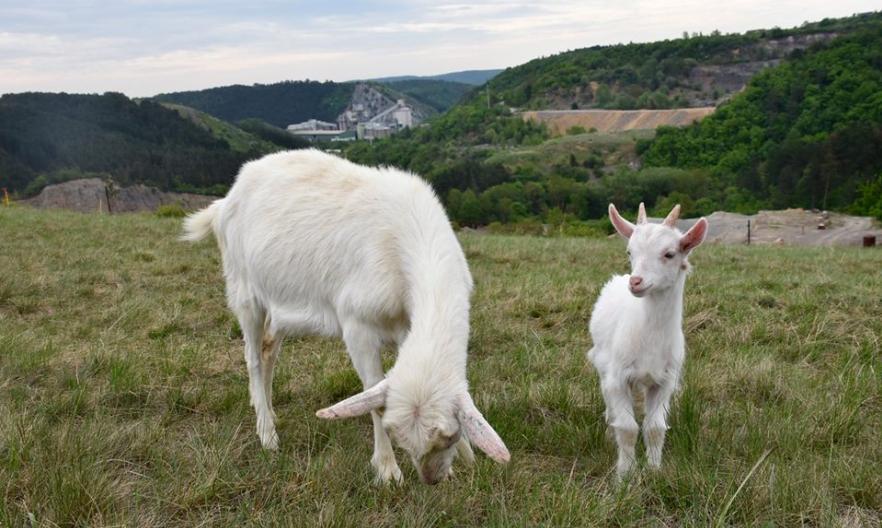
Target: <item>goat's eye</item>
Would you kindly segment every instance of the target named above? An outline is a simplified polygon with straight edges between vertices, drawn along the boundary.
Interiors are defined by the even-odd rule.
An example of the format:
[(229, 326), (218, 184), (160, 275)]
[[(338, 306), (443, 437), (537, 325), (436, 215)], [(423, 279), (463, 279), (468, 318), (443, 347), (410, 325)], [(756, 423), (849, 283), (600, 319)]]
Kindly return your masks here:
[(666, 259), (670, 259), (674, 258), (675, 254), (674, 252), (668, 252), (664, 254), (664, 256)]

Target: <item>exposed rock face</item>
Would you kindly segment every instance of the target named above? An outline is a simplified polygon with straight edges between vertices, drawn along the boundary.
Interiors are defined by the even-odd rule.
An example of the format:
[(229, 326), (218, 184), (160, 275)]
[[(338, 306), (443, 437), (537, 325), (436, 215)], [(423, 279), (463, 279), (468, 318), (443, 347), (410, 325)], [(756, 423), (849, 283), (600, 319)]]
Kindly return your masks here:
[[(337, 118), (338, 127), (342, 130), (353, 130), (360, 123), (367, 123), (385, 111), (396, 105), (396, 101), (371, 84), (365, 83), (358, 83), (355, 88), (349, 105)], [(412, 111), (413, 124), (417, 125), (430, 116), (417, 106), (413, 106)]]
[(43, 208), (61, 208), (84, 212), (114, 213), (121, 212), (154, 211), (161, 205), (178, 204), (186, 210), (195, 210), (206, 206), (213, 201), (216, 197), (186, 193), (175, 193), (159, 191), (158, 189), (138, 184), (130, 187), (117, 187), (113, 184), (97, 178), (90, 178), (71, 181), (48, 186), (37, 196), (21, 202), (34, 207)]

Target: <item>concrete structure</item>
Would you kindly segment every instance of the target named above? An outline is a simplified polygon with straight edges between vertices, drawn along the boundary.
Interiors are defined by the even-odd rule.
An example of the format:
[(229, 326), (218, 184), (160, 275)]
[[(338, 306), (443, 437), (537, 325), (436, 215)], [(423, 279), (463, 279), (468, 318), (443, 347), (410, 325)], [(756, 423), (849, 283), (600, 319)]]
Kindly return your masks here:
[(336, 124), (315, 119), (308, 119), (310, 120), (300, 123), (292, 124), (287, 127), (288, 132), (292, 132), (325, 131), (338, 130), (339, 128)]

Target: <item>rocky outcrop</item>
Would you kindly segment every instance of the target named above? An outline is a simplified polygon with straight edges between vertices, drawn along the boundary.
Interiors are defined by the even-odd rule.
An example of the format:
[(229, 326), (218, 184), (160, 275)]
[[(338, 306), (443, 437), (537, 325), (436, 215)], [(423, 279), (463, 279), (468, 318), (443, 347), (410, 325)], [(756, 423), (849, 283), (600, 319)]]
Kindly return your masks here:
[(118, 187), (114, 184), (97, 178), (90, 178), (71, 181), (47, 186), (35, 197), (20, 202), (38, 208), (60, 208), (83, 212), (115, 213), (124, 212), (155, 211), (159, 206), (176, 204), (187, 210), (195, 210), (206, 206), (213, 201), (216, 197), (186, 193), (163, 192), (155, 188), (139, 184), (127, 187)]

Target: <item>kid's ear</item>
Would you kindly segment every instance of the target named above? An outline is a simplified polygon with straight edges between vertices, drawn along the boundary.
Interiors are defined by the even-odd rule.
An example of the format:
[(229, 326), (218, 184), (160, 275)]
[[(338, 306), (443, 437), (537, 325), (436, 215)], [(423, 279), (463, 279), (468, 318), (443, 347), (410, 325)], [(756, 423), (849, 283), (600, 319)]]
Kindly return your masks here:
[(623, 237), (627, 239), (632, 236), (635, 225), (621, 217), (614, 205), (612, 202), (609, 206), (609, 216), (612, 223), (617, 232)]
[(706, 236), (708, 227), (708, 223), (706, 219), (702, 217), (680, 238), (680, 248), (683, 253), (688, 253), (703, 242)]

